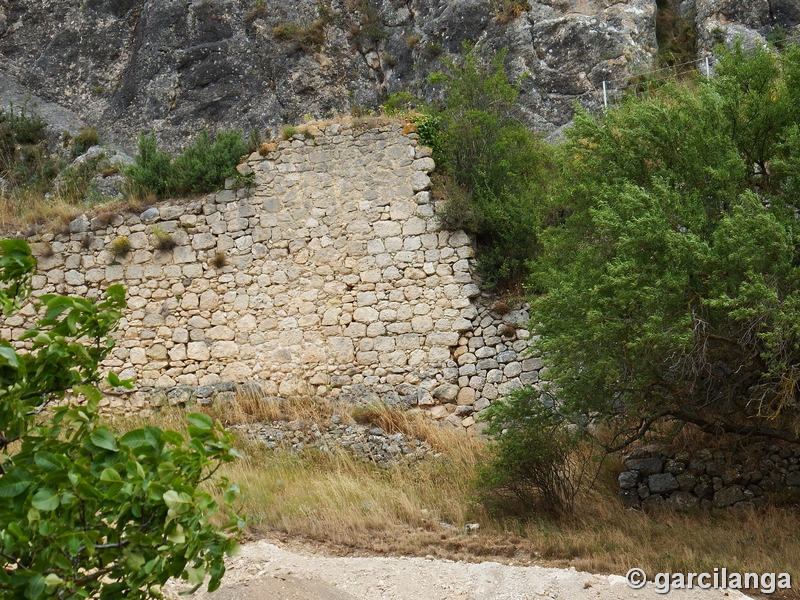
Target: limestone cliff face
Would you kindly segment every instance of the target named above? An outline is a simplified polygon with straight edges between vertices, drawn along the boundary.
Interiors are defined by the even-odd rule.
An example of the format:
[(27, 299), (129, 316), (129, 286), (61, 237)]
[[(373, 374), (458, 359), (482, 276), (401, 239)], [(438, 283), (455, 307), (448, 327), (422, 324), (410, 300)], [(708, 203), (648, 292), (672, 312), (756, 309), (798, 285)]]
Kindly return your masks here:
[[(661, 0), (544, 0), (539, 2), (484, 0), (338, 0), (282, 2), (267, 0), (0, 0), (0, 102), (27, 93), (42, 105), (69, 109), (74, 117), (62, 119), (56, 127), (68, 128), (82, 122), (98, 127), (108, 142), (133, 150), (137, 131), (154, 129), (169, 146), (178, 147), (201, 128), (273, 128), (299, 120), (305, 115), (321, 118), (350, 111), (353, 106), (376, 108), (389, 93), (405, 89), (430, 98), (426, 75), (440, 67), (442, 57), (460, 53), (463, 40), (481, 41), (489, 51), (508, 47), (507, 66), (513, 77), (524, 76), (522, 101), (532, 125), (549, 132), (570, 120), (572, 103), (577, 97), (590, 107), (600, 105), (602, 80), (617, 81), (652, 67), (657, 51), (656, 12)], [(679, 3), (682, 13), (695, 16), (701, 47), (710, 47), (713, 31), (761, 36), (779, 24), (791, 31), (800, 21), (800, 11), (795, 0), (685, 0)], [(276, 37), (274, 29), (282, 24), (298, 26)]]

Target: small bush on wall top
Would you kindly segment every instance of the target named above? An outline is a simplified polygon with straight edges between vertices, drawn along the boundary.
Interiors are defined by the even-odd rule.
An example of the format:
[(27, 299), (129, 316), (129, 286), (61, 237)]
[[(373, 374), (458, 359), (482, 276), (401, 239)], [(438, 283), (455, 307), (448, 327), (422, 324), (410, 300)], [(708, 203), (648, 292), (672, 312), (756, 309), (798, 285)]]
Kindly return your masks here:
[(194, 143), (186, 147), (182, 154), (172, 159), (169, 154), (158, 149), (157, 141), (154, 133), (140, 135), (136, 164), (129, 168), (126, 173), (136, 194), (143, 196), (153, 193), (160, 199), (176, 195), (188, 195), (214, 191), (223, 187), (225, 179), (234, 175), (236, 167), (242, 156), (248, 153), (248, 146), (240, 131), (219, 131), (214, 138), (204, 129), (198, 135)]

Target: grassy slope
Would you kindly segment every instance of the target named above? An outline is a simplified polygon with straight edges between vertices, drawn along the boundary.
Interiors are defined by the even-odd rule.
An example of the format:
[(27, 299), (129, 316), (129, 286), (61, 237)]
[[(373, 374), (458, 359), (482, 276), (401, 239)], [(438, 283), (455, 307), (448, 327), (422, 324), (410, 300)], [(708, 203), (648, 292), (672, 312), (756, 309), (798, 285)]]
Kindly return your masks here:
[[(331, 552), (358, 551), (440, 557), (461, 560), (499, 560), (505, 562), (567, 566), (593, 572), (623, 574), (632, 567), (642, 567), (651, 575), (660, 572), (711, 572), (717, 566), (740, 572), (790, 572), (795, 582), (800, 575), (800, 514), (792, 507), (770, 507), (760, 512), (725, 512), (682, 514), (665, 509), (653, 514), (624, 509), (615, 498), (614, 485), (620, 465), (607, 464), (593, 491), (580, 501), (575, 518), (558, 524), (534, 517), (526, 521), (498, 518), (472, 501), (474, 468), (487, 451), (485, 442), (407, 413), (377, 411), (358, 415), (390, 431), (402, 431), (428, 440), (442, 457), (410, 467), (381, 468), (360, 461), (343, 452), (327, 454), (309, 450), (299, 454), (271, 451), (259, 444), (239, 439), (243, 459), (225, 468), (224, 475), (240, 484), (245, 497), (242, 512), (247, 514), (250, 534), (309, 540), (326, 545)], [(227, 422), (264, 422), (279, 418), (326, 422), (334, 408), (308, 399), (282, 405), (241, 399), (215, 414)], [(182, 412), (172, 409), (153, 418), (158, 426), (182, 428)], [(463, 527), (468, 523), (480, 523), (480, 530), (467, 535)], [(800, 598), (795, 592), (771, 597)], [(122, 423), (128, 428), (142, 421)]]

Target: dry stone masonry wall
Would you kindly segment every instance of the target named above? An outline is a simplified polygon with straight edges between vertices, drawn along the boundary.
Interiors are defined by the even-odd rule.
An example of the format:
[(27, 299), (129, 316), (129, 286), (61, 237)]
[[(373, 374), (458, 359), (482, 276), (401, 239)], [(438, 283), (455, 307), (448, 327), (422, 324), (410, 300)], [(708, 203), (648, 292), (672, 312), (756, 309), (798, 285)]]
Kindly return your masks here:
[(754, 508), (763, 505), (769, 495), (773, 494), (793, 500), (800, 498), (800, 450), (775, 444), (756, 442), (740, 448), (736, 451), (719, 451), (712, 453), (708, 448), (690, 452), (639, 448), (626, 457), (624, 470), (618, 477), (620, 499), (628, 506), (648, 508), (667, 504), (683, 511), (717, 508)]
[[(140, 410), (155, 396), (178, 401), (205, 400), (243, 384), (268, 396), (318, 395), (364, 402), (379, 399), (422, 407), (438, 419), (477, 431), (473, 414), (522, 383), (537, 383), (540, 361), (520, 356), (527, 346), (526, 307), (514, 309), (483, 300), (472, 273), (474, 249), (469, 235), (441, 230), (429, 189), (434, 160), (408, 124), (394, 121), (363, 129), (346, 122), (310, 125), (307, 131), (255, 153), (238, 168), (250, 187), (152, 207), (139, 214), (80, 216), (70, 223), (69, 233), (47, 234), (32, 240), (40, 271), (33, 281), (37, 294), (53, 292), (92, 296), (114, 283), (123, 283), (128, 291), (128, 307), (118, 333), (118, 343), (106, 367), (137, 381), (138, 388), (132, 393), (106, 400), (117, 411)], [(5, 322), (3, 336), (20, 333), (23, 317)], [(166, 237), (174, 243), (174, 249), (157, 249)], [(129, 253), (114, 252), (127, 242)]]

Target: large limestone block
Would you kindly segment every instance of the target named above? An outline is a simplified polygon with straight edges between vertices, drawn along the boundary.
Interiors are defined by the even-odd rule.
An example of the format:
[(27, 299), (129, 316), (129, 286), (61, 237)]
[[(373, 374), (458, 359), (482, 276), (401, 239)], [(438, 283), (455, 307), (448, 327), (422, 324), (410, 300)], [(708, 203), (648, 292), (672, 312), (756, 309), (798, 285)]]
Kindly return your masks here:
[(167, 350), (163, 344), (154, 344), (145, 350), (148, 358), (153, 360), (160, 361), (167, 359)]
[(227, 364), (220, 374), (221, 378), (226, 381), (241, 382), (250, 381), (252, 378), (252, 367), (244, 362), (238, 361)]
[(210, 233), (200, 233), (194, 235), (191, 242), (192, 248), (196, 250), (205, 250), (213, 248), (217, 245), (217, 237)]
[(215, 359), (237, 357), (239, 354), (239, 347), (237, 343), (233, 341), (217, 341), (212, 344), (210, 353), (212, 358), (217, 358)]
[(187, 343), (187, 358), (197, 361), (204, 362), (209, 360), (210, 354), (209, 346), (204, 342), (195, 342), (197, 341)]
[(168, 353), (170, 360), (175, 361), (182, 361), (187, 357), (186, 344), (177, 344), (170, 349), (169, 349)]
[(346, 337), (330, 337), (327, 341), (330, 351), (331, 356), (336, 363), (341, 364), (351, 363), (355, 357), (355, 351), (353, 339)]
[(225, 325), (218, 325), (208, 329), (205, 333), (206, 337), (211, 340), (233, 340), (235, 337), (235, 332), (229, 327)]

